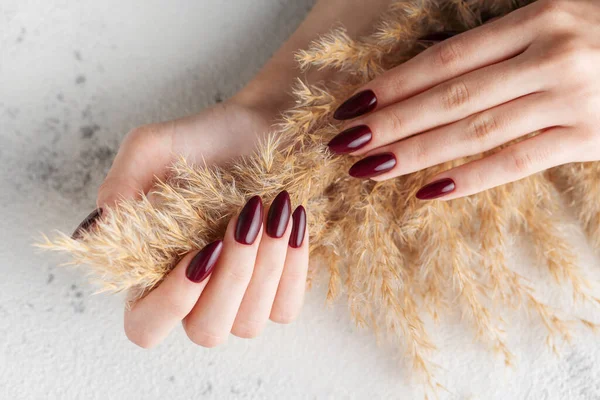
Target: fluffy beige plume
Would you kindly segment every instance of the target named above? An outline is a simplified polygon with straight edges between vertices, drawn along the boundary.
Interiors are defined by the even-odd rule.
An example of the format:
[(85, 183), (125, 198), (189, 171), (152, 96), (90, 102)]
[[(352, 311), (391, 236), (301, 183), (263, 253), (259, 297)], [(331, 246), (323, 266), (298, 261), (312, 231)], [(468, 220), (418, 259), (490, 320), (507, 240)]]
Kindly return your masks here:
[(345, 293), (352, 316), (357, 324), (373, 328), (403, 349), (414, 367), (432, 387), (436, 387), (435, 368), (428, 359), (435, 348), (423, 318), (439, 319), (459, 309), (476, 336), (504, 356), (508, 364), (512, 359), (503, 328), (514, 310), (524, 307), (548, 328), (549, 338), (569, 339), (573, 320), (594, 329), (595, 323), (556, 311), (537, 297), (534, 284), (510, 268), (505, 254), (510, 235), (528, 235), (539, 261), (556, 285), (565, 285), (578, 300), (597, 301), (558, 225), (565, 199), (571, 203), (593, 246), (600, 249), (600, 163), (569, 165), (467, 198), (446, 202), (419, 202), (413, 195), (433, 174), (469, 160), (460, 160), (380, 183), (349, 178), (347, 171), (353, 160), (331, 155), (324, 144), (339, 131), (330, 117), (335, 107), (361, 84), (423, 50), (426, 45), (415, 38), (441, 29), (464, 30), (474, 27), (491, 15), (501, 15), (526, 2), (505, 0), (455, 0), (443, 2), (411, 0), (395, 3), (372, 36), (354, 41), (338, 29), (296, 56), (303, 68), (337, 68), (344, 83), (321, 88), (298, 84), (295, 93), (298, 105), (284, 114), (278, 131), (260, 144), (256, 153), (222, 168), (189, 165), (182, 159), (173, 166), (170, 180), (158, 183), (152, 194), (159, 200), (154, 207), (145, 197), (138, 201), (124, 201), (77, 242), (61, 233), (41, 246), (68, 254), (72, 264), (83, 265), (104, 291), (137, 290), (139, 297), (156, 286), (182, 255), (222, 235), (230, 217), (235, 215), (251, 195), (261, 195), (267, 204), (282, 188), (290, 192), (294, 204), (305, 204), (311, 233), (311, 271), (324, 270), (329, 277), (329, 299)]

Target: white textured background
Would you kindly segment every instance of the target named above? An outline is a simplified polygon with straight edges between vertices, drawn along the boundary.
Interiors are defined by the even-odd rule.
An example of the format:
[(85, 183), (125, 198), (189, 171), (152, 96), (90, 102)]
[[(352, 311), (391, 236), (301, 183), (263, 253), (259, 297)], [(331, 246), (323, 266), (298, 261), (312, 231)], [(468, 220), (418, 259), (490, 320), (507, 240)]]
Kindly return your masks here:
[[(34, 252), (30, 245), (39, 231), (70, 230), (93, 208), (96, 191), (125, 132), (138, 125), (192, 113), (236, 92), (294, 29), (310, 7), (313, 0), (150, 0), (140, 1), (94, 0), (0, 0), (0, 399), (261, 399), (420, 398), (420, 391), (411, 384), (402, 361), (388, 349), (376, 346), (372, 334), (354, 330), (342, 301), (332, 307), (325, 307), (323, 288), (313, 289), (299, 323), (286, 327), (271, 324), (263, 336), (250, 342), (232, 337), (225, 346), (210, 350), (192, 346), (180, 329), (156, 349), (146, 352), (129, 343), (122, 332), (122, 303), (119, 297), (91, 296), (93, 290), (80, 272), (56, 267), (60, 259)], [(442, 351), (433, 358), (442, 365), (443, 384), (448, 388), (439, 398), (464, 399), (600, 399), (600, 339), (583, 330), (558, 359), (545, 350), (541, 328), (524, 320), (510, 323), (510, 342), (516, 350), (518, 366), (508, 370), (480, 344), (473, 344), (472, 333), (457, 322), (444, 327), (435, 335)], [(587, 266), (598, 267), (598, 260), (587, 251), (581, 234), (574, 233)], [(559, 291), (545, 294), (557, 299)]]

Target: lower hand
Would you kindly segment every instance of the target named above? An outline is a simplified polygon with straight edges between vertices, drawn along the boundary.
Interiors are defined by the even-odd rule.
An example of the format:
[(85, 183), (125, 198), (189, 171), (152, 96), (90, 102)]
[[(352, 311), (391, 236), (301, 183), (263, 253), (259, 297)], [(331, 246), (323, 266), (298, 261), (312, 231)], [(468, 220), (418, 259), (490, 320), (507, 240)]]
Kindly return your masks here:
[(260, 334), (269, 319), (279, 323), (291, 323), (300, 312), (304, 296), (308, 262), (308, 241), (305, 237), (306, 227), (306, 215), (302, 205), (298, 207), (291, 218), (291, 207), (288, 193), (283, 191), (273, 202), (265, 219), (261, 199), (257, 196), (250, 199), (237, 218), (230, 221), (223, 239), (210, 244), (198, 252), (192, 252), (184, 257), (159, 286), (125, 312), (125, 332), (131, 341), (145, 348), (151, 347), (163, 340), (176, 325), (182, 322), (188, 336), (192, 342), (205, 347), (213, 347), (225, 342), (230, 332), (238, 337), (252, 338)]
[[(225, 341), (230, 333), (247, 339), (260, 333), (269, 319), (281, 323), (289, 323), (298, 315), (303, 302), (308, 264), (308, 239), (306, 235), (306, 213), (300, 205), (292, 215), (289, 195), (283, 191), (272, 203), (265, 218), (261, 199), (257, 197), (250, 200), (239, 216), (230, 222), (223, 240), (211, 243), (202, 250), (190, 253), (183, 257), (161, 284), (144, 298), (135, 302), (125, 313), (125, 332), (130, 340), (143, 347), (151, 347), (161, 342), (178, 323), (182, 322), (188, 336), (195, 344), (212, 347)], [(258, 137), (269, 130), (276, 113), (252, 107), (234, 98), (195, 115), (180, 120), (148, 125), (133, 130), (125, 138), (106, 178), (99, 190), (97, 202), (101, 211), (121, 199), (134, 198), (149, 191), (155, 182), (155, 177), (165, 179), (169, 167), (178, 155), (185, 155), (189, 161), (195, 163), (218, 164), (253, 150)], [(95, 212), (76, 230), (92, 228), (95, 219), (101, 217), (102, 212)], [(250, 98), (245, 91), (242, 98)]]
[[(378, 181), (396, 177), (449, 161), (486, 152), (519, 138), (525, 139), (492, 154), (444, 172), (434, 177), (416, 194), (419, 199), (439, 198), (447, 200), (470, 195), (566, 163), (600, 160), (600, 72), (597, 67), (600, 60), (600, 2), (589, 0), (541, 0), (497, 20), (449, 39), (431, 47), (409, 61), (385, 73), (357, 91), (356, 95), (344, 103), (334, 114), (337, 119), (352, 119), (329, 145), (333, 152), (367, 156), (351, 167), (350, 174), (359, 178), (371, 178)], [(529, 138), (524, 137), (537, 131), (542, 133)]]

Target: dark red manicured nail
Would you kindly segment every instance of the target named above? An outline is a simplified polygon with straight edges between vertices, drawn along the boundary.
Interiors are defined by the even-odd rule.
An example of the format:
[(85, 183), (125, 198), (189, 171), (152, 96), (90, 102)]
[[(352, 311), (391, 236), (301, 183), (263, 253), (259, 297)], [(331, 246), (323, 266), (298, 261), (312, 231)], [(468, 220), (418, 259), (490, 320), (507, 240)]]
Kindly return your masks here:
[(303, 240), (305, 236), (307, 220), (306, 216), (306, 212), (303, 206), (298, 206), (294, 212), (292, 216), (293, 224), (292, 230), (289, 242), (289, 246), (293, 248), (298, 248), (302, 246)]
[(71, 238), (75, 240), (79, 239), (82, 235), (83, 232), (87, 230), (94, 225), (97, 219), (102, 216), (102, 209), (98, 208), (91, 212), (79, 225), (72, 234)]
[(198, 253), (194, 257), (191, 261), (186, 270), (186, 275), (189, 280), (196, 283), (202, 282), (210, 274), (220, 255), (223, 245), (221, 240), (218, 240), (207, 245)]
[(359, 178), (369, 178), (377, 176), (389, 171), (394, 168), (397, 162), (395, 156), (391, 153), (384, 153), (367, 157), (357, 162), (350, 168), (349, 173), (352, 177)]
[(357, 126), (347, 129), (335, 136), (328, 144), (329, 149), (333, 152), (339, 154), (350, 153), (363, 147), (371, 141), (372, 137), (372, 133), (369, 127), (364, 125)]
[(240, 243), (250, 245), (254, 242), (260, 231), (263, 219), (263, 206), (260, 196), (253, 196), (246, 204), (240, 213), (238, 217), (235, 233), (235, 240)]
[(437, 198), (442, 197), (454, 191), (456, 187), (455, 183), (451, 178), (446, 178), (431, 183), (426, 185), (419, 190), (416, 195), (417, 198), (423, 200), (429, 200)]
[(377, 102), (376, 94), (371, 90), (366, 90), (355, 94), (338, 107), (333, 116), (336, 120), (348, 120), (365, 114), (375, 109)]
[(287, 191), (282, 191), (275, 198), (270, 206), (267, 218), (266, 231), (269, 236), (275, 238), (281, 238), (284, 234), (288, 225), (292, 210), (291, 209), (291, 203), (289, 195)]
[(418, 39), (420, 41), (434, 42), (438, 42), (443, 41), (457, 35), (461, 33), (462, 32), (457, 31), (449, 30), (447, 31), (443, 31), (431, 33), (424, 36)]

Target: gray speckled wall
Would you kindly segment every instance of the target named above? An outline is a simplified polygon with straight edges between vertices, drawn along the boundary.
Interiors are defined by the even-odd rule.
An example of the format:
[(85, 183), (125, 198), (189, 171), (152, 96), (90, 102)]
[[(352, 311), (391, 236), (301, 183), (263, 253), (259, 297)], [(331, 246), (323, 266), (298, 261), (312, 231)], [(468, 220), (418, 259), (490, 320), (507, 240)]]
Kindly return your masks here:
[[(93, 208), (96, 191), (125, 132), (139, 124), (185, 115), (229, 96), (245, 83), (295, 27), (310, 7), (313, 0), (178, 0), (174, 1), (60, 0), (1, 0), (0, 13), (0, 399), (151, 399), (414, 398), (420, 393), (411, 383), (405, 368), (389, 349), (377, 346), (371, 333), (354, 330), (343, 302), (330, 307), (324, 306), (324, 290), (319, 286), (310, 293), (302, 318), (293, 326), (270, 325), (263, 337), (250, 341), (231, 337), (227, 344), (211, 351), (192, 345), (180, 328), (156, 349), (147, 352), (129, 343), (122, 332), (122, 299), (117, 296), (95, 295), (81, 272), (56, 266), (62, 259), (34, 252), (31, 244), (38, 234), (56, 228), (69, 231)], [(443, 382), (449, 390), (439, 398), (462, 399), (600, 399), (600, 345), (596, 336), (583, 332), (561, 359), (548, 354), (539, 338), (541, 330), (524, 321), (510, 326), (520, 333), (510, 340), (518, 351), (518, 366), (508, 371), (478, 344), (471, 344), (471, 333), (456, 323), (442, 328), (436, 337), (443, 351), (433, 359), (448, 369)], [(598, 265), (578, 232), (573, 233), (587, 265)]]

